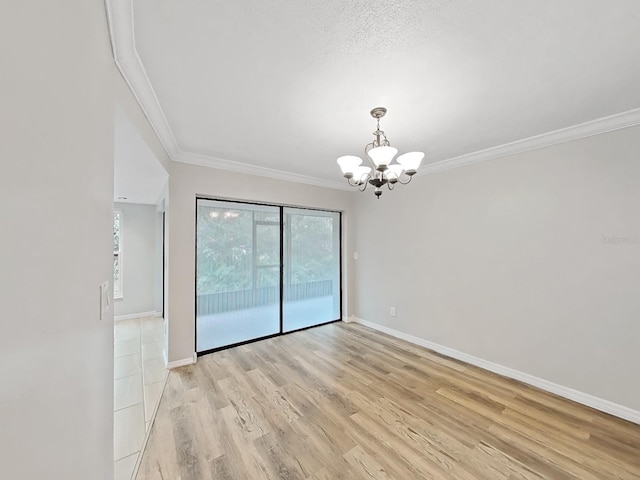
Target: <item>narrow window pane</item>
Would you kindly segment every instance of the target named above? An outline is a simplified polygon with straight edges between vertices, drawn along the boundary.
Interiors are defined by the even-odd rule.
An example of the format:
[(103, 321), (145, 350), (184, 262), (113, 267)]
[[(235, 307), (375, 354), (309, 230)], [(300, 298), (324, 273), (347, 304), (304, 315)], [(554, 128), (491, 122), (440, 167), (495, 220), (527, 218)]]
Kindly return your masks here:
[(280, 243), (279, 208), (274, 207), (198, 199), (197, 204), (197, 240), (196, 305), (197, 351), (201, 352), (278, 333), (280, 329), (280, 295), (279, 272)]
[(121, 216), (119, 212), (114, 212), (114, 253), (116, 253), (120, 251), (120, 222)]
[(119, 255), (114, 253), (114, 281), (113, 286), (114, 284), (113, 290), (114, 298), (117, 298), (121, 296), (121, 287), (120, 268)]
[(284, 290), (283, 331), (291, 331), (340, 319), (340, 214), (335, 212), (327, 212), (290, 208), (284, 208), (285, 225), (284, 230), (285, 237), (284, 250)]
[(122, 217), (121, 212), (117, 211), (113, 213), (113, 225), (114, 245), (113, 290), (113, 298), (123, 298), (122, 285), (122, 267), (121, 250), (122, 246), (121, 229), (121, 225)]

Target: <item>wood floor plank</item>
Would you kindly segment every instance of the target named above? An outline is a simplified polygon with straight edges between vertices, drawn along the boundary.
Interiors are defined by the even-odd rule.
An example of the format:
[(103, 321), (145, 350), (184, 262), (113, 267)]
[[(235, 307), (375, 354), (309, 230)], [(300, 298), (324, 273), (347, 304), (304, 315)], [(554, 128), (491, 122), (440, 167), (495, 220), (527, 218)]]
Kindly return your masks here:
[(483, 370), (358, 325), (337, 323), (237, 347), (201, 357), (197, 364), (171, 371), (136, 479), (140, 480), (423, 480), (640, 480), (640, 426), (602, 413), (513, 380)]

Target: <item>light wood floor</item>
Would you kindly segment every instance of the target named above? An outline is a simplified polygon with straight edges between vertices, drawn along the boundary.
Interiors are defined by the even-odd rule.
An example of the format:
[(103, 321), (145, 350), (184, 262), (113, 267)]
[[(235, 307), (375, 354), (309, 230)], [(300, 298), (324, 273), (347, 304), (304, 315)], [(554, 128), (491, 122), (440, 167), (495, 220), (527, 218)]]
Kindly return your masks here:
[(337, 323), (200, 357), (197, 364), (171, 372), (140, 468), (137, 480), (181, 480), (398, 479), (476, 479), (499, 480), (534, 479), (627, 480), (640, 478), (640, 426), (624, 421), (387, 336), (358, 325)]

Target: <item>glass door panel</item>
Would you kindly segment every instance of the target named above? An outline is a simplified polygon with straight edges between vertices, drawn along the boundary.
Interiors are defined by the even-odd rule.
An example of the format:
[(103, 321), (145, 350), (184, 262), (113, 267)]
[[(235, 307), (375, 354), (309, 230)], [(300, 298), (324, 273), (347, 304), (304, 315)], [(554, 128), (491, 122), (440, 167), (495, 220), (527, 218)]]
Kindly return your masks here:
[(284, 236), (283, 315), (283, 332), (291, 331), (341, 319), (340, 304), (341, 295), (340, 274), (340, 213), (290, 208), (284, 208)]
[(280, 207), (197, 199), (196, 298), (196, 351), (202, 352), (275, 334), (280, 332)]

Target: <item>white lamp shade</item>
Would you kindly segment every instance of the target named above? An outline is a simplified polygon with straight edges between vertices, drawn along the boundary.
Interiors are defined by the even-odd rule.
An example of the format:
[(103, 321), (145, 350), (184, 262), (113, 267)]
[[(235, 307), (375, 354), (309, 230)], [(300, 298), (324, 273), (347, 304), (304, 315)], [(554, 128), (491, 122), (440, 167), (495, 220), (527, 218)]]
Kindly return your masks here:
[(403, 166), (405, 170), (416, 170), (420, 167), (421, 162), (425, 155), (423, 152), (409, 152), (399, 156), (397, 160)]
[(358, 166), (353, 173), (353, 179), (359, 184), (365, 183), (367, 180), (367, 176), (371, 170), (371, 167), (363, 166)]
[(377, 167), (384, 165), (386, 166), (389, 165), (397, 153), (397, 149), (393, 147), (387, 146), (381, 146), (379, 147), (375, 147), (368, 151), (368, 155), (376, 166)]
[(398, 179), (404, 170), (404, 166), (397, 164), (393, 164), (388, 166), (388, 169), (383, 173), (390, 179)]
[(362, 163), (362, 159), (356, 156), (352, 155), (346, 155), (338, 158), (337, 161), (341, 169), (343, 174), (354, 173), (357, 167)]

